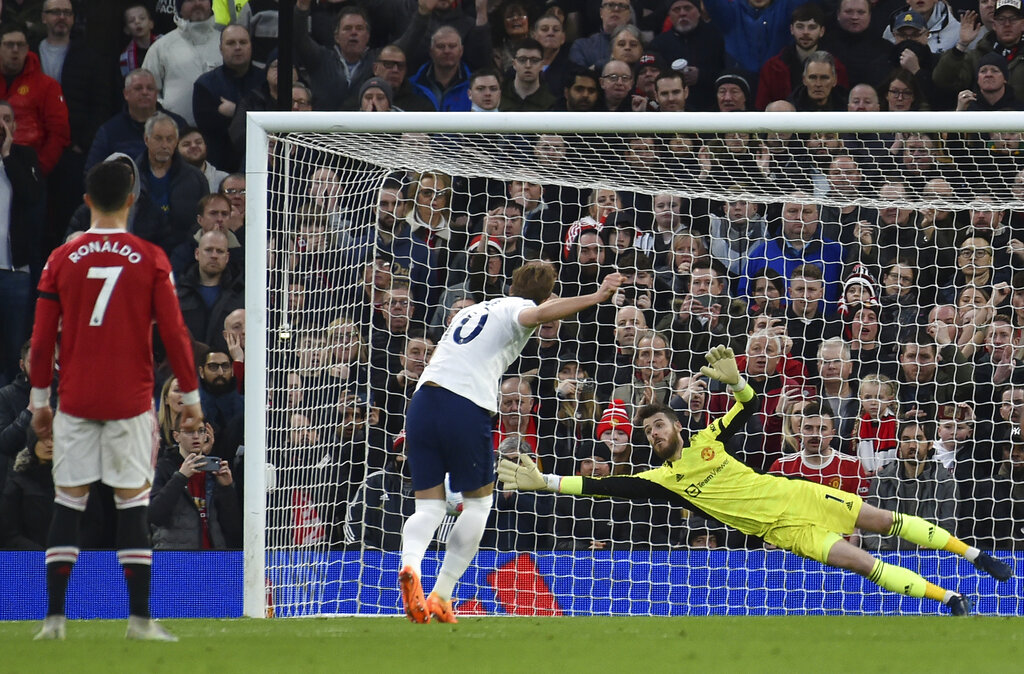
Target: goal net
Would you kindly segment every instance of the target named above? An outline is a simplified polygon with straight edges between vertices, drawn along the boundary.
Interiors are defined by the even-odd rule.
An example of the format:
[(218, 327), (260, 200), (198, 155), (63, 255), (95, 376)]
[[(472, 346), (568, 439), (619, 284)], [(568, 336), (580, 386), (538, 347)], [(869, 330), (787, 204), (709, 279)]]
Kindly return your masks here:
[[(755, 469), (808, 479), (858, 493), (871, 503), (934, 520), (970, 543), (1017, 560), (1024, 540), (1024, 445), (1016, 445), (1024, 406), (1024, 341), (1024, 148), (1020, 116), (1012, 113), (459, 114), (265, 113), (249, 118), (245, 490), (246, 540), (245, 610), (248, 615), (401, 614), (397, 577), (402, 523), (415, 507), (404, 455), (404, 412), (421, 373), (449, 320), (462, 306), (506, 294), (512, 271), (531, 258), (552, 261), (562, 297), (592, 292), (605, 274), (618, 270), (628, 281), (610, 302), (541, 328), (503, 380), (493, 439), (495, 454), (530, 453), (547, 473), (630, 474), (657, 463), (633, 415), (645, 402), (662, 402), (676, 409), (687, 437), (729, 409), (730, 395), (699, 375), (705, 351), (719, 343), (732, 347), (759, 397), (759, 410), (725, 448)], [(774, 549), (679, 504), (504, 492), (499, 487), (480, 553), (455, 591), (460, 614), (617, 615), (939, 612), (937, 603), (893, 595), (854, 575)], [(974, 598), (979, 613), (1021, 615), (1021, 585), (997, 584), (947, 553), (917, 550), (897, 538), (854, 532), (852, 542)], [(461, 496), (448, 493), (449, 513), (424, 561), (424, 586), (431, 588)], [(831, 430), (802, 427), (804, 408), (822, 402), (831, 411)]]

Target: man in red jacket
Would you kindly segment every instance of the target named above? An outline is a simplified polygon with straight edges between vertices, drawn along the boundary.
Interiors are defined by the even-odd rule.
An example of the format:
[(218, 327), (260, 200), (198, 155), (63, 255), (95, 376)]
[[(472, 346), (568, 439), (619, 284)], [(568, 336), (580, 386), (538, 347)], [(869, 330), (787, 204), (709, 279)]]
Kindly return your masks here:
[(4, 75), (0, 80), (0, 98), (10, 102), (15, 112), (17, 127), (14, 139), (16, 144), (29, 146), (36, 150), (42, 175), (47, 176), (56, 165), (64, 150), (70, 143), (70, 130), (68, 112), (60, 85), (56, 80), (44, 74), (38, 56), (28, 51), (29, 46), (24, 28), (15, 24), (0, 25), (0, 71)]

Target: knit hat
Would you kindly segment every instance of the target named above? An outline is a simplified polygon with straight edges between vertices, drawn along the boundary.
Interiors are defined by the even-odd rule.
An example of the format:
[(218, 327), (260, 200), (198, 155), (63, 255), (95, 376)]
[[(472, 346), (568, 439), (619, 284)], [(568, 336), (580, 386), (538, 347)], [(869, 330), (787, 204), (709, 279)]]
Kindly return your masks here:
[(982, 66), (991, 65), (998, 67), (1007, 81), (1009, 80), (1009, 71), (1007, 61), (1001, 54), (994, 52), (989, 52), (979, 59), (977, 68), (975, 72), (975, 79)]
[(628, 436), (632, 436), (632, 426), (626, 410), (624, 401), (620, 399), (614, 399), (605, 410), (596, 428), (595, 438), (600, 440), (604, 432), (617, 429), (625, 432)]
[(715, 81), (715, 87), (716, 91), (722, 84), (734, 84), (740, 87), (749, 103), (751, 99), (751, 86), (745, 74), (735, 70), (727, 70), (720, 75)]
[(366, 91), (371, 88), (379, 88), (384, 94), (387, 99), (390, 106), (393, 102), (393, 90), (390, 84), (383, 79), (378, 77), (372, 77), (365, 81), (360, 88), (359, 93), (359, 99), (361, 100)]
[[(489, 237), (487, 242), (489, 255), (501, 255), (503, 251), (502, 246), (493, 238)], [(477, 235), (472, 239), (467, 252), (476, 252), (479, 250), (482, 239), (482, 235)]]
[(846, 279), (844, 280), (842, 292), (839, 302), (839, 312), (845, 316), (849, 308), (846, 303), (846, 299), (847, 290), (853, 285), (860, 285), (867, 289), (868, 294), (867, 298), (862, 299), (862, 304), (877, 304), (879, 295), (878, 284), (874, 276), (866, 266), (862, 264), (857, 264)]

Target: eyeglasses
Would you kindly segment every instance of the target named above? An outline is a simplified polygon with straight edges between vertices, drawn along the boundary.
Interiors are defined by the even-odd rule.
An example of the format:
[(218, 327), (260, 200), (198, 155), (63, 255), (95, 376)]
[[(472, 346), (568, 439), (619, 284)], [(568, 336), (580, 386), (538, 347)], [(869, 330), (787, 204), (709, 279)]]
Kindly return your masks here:
[(959, 251), (958, 256), (965, 259), (970, 258), (979, 259), (988, 257), (991, 255), (991, 251), (984, 249), (963, 249)]
[(909, 284), (913, 283), (913, 277), (908, 275), (902, 275), (892, 272), (888, 272), (885, 276), (887, 279), (899, 281), (903, 283)]
[(226, 195), (244, 195), (246, 192), (245, 188), (227, 188), (222, 190), (222, 193)]
[(904, 98), (909, 98), (913, 96), (913, 91), (906, 89), (896, 89), (890, 88), (887, 93), (895, 98), (901, 99)]
[(524, 20), (529, 17), (525, 14), (511, 14), (504, 17), (504, 21)]
[(996, 23), (1004, 25), (1011, 25), (1017, 22), (1022, 20), (1022, 17), (1015, 15), (1010, 15), (1004, 14), (1004, 15), (997, 17), (992, 18), (993, 23)]
[(634, 76), (630, 75), (613, 74), (611, 75), (605, 75), (601, 76), (601, 79), (614, 83), (623, 82), (628, 82), (632, 80)]
[(517, 63), (521, 65), (534, 66), (539, 64), (542, 62), (542, 58), (538, 57), (516, 56), (514, 60)]
[(181, 430), (177, 431), (179, 435), (190, 437), (206, 437), (208, 434), (207, 430), (203, 429), (200, 429), (195, 431), (191, 431)]
[(231, 371), (232, 367), (232, 363), (228, 362), (224, 363), (211, 362), (206, 364), (205, 367), (210, 370), (215, 371), (219, 370), (224, 371)]
[(73, 9), (49, 9), (47, 10), (43, 10), (42, 14), (47, 14), (53, 16), (57, 16), (70, 17), (74, 15)]
[(601, 5), (601, 8), (605, 9), (609, 9), (613, 11), (626, 11), (630, 9), (630, 4), (626, 3), (606, 2)]

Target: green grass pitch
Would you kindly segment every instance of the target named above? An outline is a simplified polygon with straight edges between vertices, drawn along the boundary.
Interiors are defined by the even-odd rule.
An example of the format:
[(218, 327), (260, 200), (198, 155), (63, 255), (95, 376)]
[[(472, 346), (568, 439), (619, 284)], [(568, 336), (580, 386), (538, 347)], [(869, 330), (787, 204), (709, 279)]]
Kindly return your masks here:
[(410, 672), (445, 674), (460, 672), (526, 672), (530, 674), (581, 672), (682, 672), (706, 674), (721, 672), (908, 673), (1021, 671), (1024, 661), (1024, 618), (1006, 618), (792, 616), (788, 617), (578, 618), (463, 618), (458, 625), (412, 625), (403, 618), (341, 618), (250, 620), (168, 620), (162, 622), (182, 640), (176, 644), (125, 642), (125, 621), (70, 621), (66, 642), (32, 642), (37, 622), (0, 623), (0, 670), (6, 673), (167, 672), (205, 673)]

